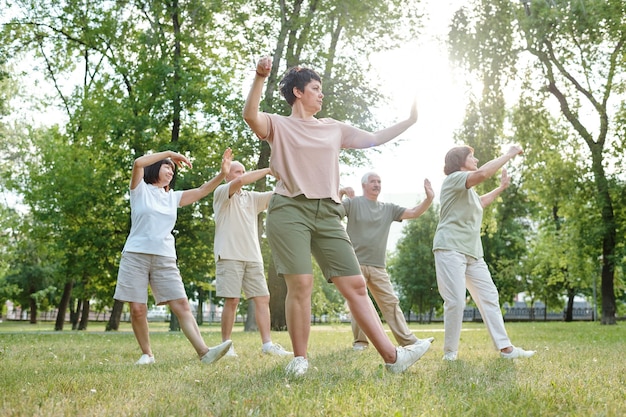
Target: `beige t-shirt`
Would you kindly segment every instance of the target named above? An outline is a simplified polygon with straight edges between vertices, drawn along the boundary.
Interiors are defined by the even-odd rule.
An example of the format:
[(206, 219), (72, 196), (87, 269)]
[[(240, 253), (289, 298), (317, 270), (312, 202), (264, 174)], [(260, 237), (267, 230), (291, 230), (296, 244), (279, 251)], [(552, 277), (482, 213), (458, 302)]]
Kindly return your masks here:
[(304, 194), (308, 199), (322, 199), (329, 198), (336, 202), (341, 203), (338, 193), (340, 176), (339, 171), (339, 153), (342, 148), (349, 148), (360, 149), (373, 146), (371, 133), (329, 118), (308, 120), (272, 114), (262, 113), (268, 117), (270, 127), (268, 136), (261, 140), (267, 140), (271, 147), (270, 168), (278, 180), (275, 193), (289, 197), (293, 197)]
[(272, 192), (261, 192), (241, 190), (229, 197), (230, 189), (230, 182), (218, 186), (214, 193), (213, 206), (215, 217), (215, 229), (214, 250), (215, 260), (224, 259), (251, 262), (263, 262), (258, 235), (258, 213), (267, 209)]

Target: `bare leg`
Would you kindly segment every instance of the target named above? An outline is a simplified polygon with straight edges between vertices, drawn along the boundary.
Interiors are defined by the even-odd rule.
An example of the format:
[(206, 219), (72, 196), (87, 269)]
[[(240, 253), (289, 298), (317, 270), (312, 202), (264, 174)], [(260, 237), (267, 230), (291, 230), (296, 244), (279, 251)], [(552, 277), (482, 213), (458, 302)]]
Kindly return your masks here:
[(183, 332), (194, 348), (199, 356), (201, 357), (208, 352), (209, 348), (205, 343), (200, 333), (200, 331), (196, 321), (192, 313), (187, 299), (184, 298), (173, 300), (168, 302), (168, 304), (173, 313), (177, 316)]
[(311, 299), (313, 284), (313, 275), (304, 274), (298, 275), (285, 275), (285, 280), (287, 287), (287, 292), (285, 305), (287, 326), (294, 352), (294, 357), (300, 356), (306, 358), (310, 331)]
[(151, 349), (149, 334), (149, 328), (147, 318), (147, 305), (143, 303), (130, 302), (131, 323), (134, 334), (139, 344), (142, 353), (151, 356), (153, 356)]
[(239, 298), (225, 298), (225, 302), (224, 307), (222, 312), (221, 325), (221, 331), (222, 341), (231, 340), (233, 327), (235, 322), (237, 309), (239, 302)]
[(381, 322), (367, 293), (365, 279), (360, 275), (355, 276), (339, 277), (332, 278), (332, 281), (340, 292), (346, 299), (353, 318), (375, 347), (386, 363), (395, 363), (396, 359), (396, 349), (387, 336)]
[(258, 326), (262, 341), (262, 343), (266, 343), (271, 341), (270, 324), (269, 296), (260, 296), (256, 297), (253, 297), (255, 308), (255, 313), (257, 326)]

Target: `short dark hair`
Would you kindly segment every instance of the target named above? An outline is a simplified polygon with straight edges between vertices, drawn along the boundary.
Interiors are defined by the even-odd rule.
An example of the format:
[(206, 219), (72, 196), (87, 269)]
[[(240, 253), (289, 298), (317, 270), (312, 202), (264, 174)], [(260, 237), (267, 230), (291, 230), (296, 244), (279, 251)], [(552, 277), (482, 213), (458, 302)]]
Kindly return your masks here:
[(464, 145), (452, 148), (446, 155), (445, 158), (444, 173), (448, 175), (454, 172), (460, 171), (465, 164), (466, 159), (468, 155), (473, 154), (474, 150), (472, 147)]
[(305, 86), (313, 80), (319, 81), (321, 84), (321, 78), (314, 70), (303, 67), (295, 66), (288, 70), (279, 84), (279, 88), (282, 95), (291, 107), (294, 103), (296, 98), (292, 91), (294, 87), (300, 91), (304, 92)]
[(160, 167), (164, 164), (168, 164), (174, 171), (175, 165), (171, 159), (166, 158), (150, 165), (144, 168), (144, 175), (143, 180), (148, 184), (153, 184), (157, 182), (159, 178)]

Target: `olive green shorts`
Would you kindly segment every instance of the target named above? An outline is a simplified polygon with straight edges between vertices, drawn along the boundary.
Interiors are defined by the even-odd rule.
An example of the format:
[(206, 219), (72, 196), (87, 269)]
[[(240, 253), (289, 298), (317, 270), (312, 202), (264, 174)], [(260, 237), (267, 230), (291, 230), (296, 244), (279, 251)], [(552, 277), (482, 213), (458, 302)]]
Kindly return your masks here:
[(325, 278), (330, 282), (331, 278), (337, 277), (361, 275), (360, 267), (350, 240), (341, 221), (345, 214), (344, 206), (329, 199), (309, 199), (302, 195), (292, 198), (274, 194), (269, 203), (266, 225), (268, 238), (277, 272), (282, 275), (297, 274), (313, 274), (311, 255), (315, 258)]

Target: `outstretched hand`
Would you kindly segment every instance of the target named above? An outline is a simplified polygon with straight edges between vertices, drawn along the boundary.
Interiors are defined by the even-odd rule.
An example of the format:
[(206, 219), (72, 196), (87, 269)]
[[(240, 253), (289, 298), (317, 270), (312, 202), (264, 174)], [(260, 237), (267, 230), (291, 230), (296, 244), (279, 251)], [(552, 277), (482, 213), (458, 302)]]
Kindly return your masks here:
[(230, 171), (230, 167), (232, 160), (232, 152), (231, 148), (228, 148), (224, 151), (221, 164), (221, 173), (224, 175), (228, 175)]
[(502, 189), (506, 189), (510, 184), (510, 178), (507, 172), (506, 168), (503, 167), (501, 173), (500, 186)]
[(174, 152), (170, 155), (170, 159), (180, 168), (182, 168), (184, 164), (185, 165), (190, 168), (192, 168), (192, 164), (190, 160), (188, 158), (181, 154)]
[(417, 99), (415, 99), (411, 108), (409, 119), (412, 123), (414, 123), (418, 120), (418, 116)]
[(271, 59), (268, 55), (264, 57), (260, 58), (257, 64), (256, 69), (256, 74), (264, 78), (266, 78), (270, 75), (272, 63)]
[(434, 198), (435, 194), (432, 188), (432, 186), (429, 180), (425, 178), (424, 183), (424, 189), (427, 199), (432, 201)]

